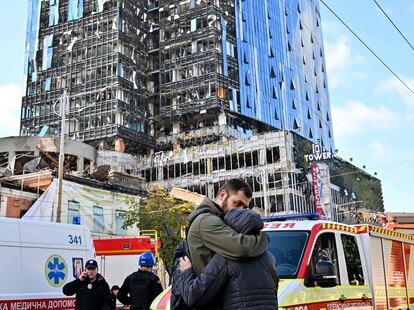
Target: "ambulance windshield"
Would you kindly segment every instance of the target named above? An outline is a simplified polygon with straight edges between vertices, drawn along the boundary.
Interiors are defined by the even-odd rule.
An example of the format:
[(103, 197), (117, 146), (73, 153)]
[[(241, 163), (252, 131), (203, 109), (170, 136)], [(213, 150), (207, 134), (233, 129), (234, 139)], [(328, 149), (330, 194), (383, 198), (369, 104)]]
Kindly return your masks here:
[(308, 237), (308, 232), (300, 231), (268, 231), (267, 233), (270, 239), (268, 250), (273, 254), (276, 259), (278, 276), (282, 279), (295, 278), (299, 268)]

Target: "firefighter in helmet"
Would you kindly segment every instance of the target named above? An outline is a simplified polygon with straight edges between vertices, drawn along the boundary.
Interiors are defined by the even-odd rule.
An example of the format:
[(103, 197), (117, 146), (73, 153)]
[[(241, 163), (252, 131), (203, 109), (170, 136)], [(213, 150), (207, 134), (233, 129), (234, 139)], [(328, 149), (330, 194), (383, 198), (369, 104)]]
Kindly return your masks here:
[(152, 271), (155, 261), (153, 254), (150, 252), (144, 252), (139, 258), (139, 269), (127, 277), (124, 281), (117, 295), (117, 299), (122, 303), (126, 305), (130, 305), (130, 310), (149, 310), (152, 302), (163, 290), (159, 278)]

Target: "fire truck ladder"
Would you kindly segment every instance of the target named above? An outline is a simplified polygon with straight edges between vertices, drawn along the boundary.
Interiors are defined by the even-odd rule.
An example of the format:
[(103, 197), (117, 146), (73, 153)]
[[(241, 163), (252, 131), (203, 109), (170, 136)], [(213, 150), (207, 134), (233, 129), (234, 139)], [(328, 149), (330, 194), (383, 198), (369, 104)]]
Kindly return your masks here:
[(151, 242), (154, 246), (154, 252), (156, 259), (159, 259), (159, 239), (158, 232), (155, 230), (140, 230), (138, 236), (139, 237), (149, 237), (151, 241)]

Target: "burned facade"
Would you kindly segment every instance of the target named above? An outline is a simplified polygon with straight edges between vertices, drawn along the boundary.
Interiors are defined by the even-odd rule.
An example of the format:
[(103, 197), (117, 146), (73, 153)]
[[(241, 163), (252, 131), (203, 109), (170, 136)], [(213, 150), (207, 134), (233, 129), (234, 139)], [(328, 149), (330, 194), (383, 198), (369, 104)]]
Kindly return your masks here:
[(57, 112), (62, 101), (63, 90), (68, 90), (68, 103), (66, 107), (66, 137), (87, 142), (96, 146), (100, 143), (111, 145), (117, 137), (125, 141), (127, 149), (139, 151), (154, 147), (154, 139), (146, 132), (144, 119), (148, 116), (148, 97), (146, 88), (147, 58), (146, 40), (148, 31), (147, 8), (141, 1), (91, 0), (52, 0), (48, 1), (30, 0), (29, 5), (25, 61), (25, 94), (22, 102), (20, 135), (56, 135), (60, 134), (61, 118)]
[[(156, 105), (155, 117), (152, 124), (156, 135), (159, 149), (171, 149), (178, 144), (182, 147), (229, 138), (238, 138), (231, 130), (215, 131), (210, 129), (219, 127), (232, 128), (227, 122), (233, 90), (238, 90), (237, 61), (235, 48), (236, 44), (236, 28), (234, 16), (234, 1), (217, 0), (213, 1), (200, 0), (198, 1), (159, 1), (159, 7), (157, 11), (159, 25), (153, 38), (159, 38), (158, 49), (155, 56), (158, 64), (159, 96), (155, 99)], [(193, 137), (192, 141), (185, 141), (180, 137), (184, 132)]]
[[(179, 187), (213, 198), (224, 183), (231, 178), (241, 178), (249, 184), (253, 191), (252, 205), (267, 215), (280, 212), (294, 213), (315, 212), (315, 193), (310, 164), (305, 162), (303, 155), (311, 149), (312, 143), (296, 134), (285, 131), (281, 131), (255, 135), (244, 139), (226, 141), (222, 141), (171, 151), (159, 152), (139, 158), (138, 163), (139, 171), (149, 184), (163, 184), (168, 188)], [(363, 208), (380, 211), (384, 210), (380, 180), (336, 156), (319, 162), (320, 178), (317, 185), (320, 203), (324, 209), (326, 217), (333, 220), (343, 219), (358, 208)]]
[(326, 150), (334, 149), (318, 1), (312, 0), (279, 0), (269, 5), (268, 1), (210, 0), (169, 1), (163, 0), (52, 0), (48, 1), (30, 0), (27, 31), (25, 80), (26, 86), (21, 115), (21, 135), (56, 134), (60, 133), (60, 117), (56, 114), (65, 89), (68, 93), (69, 103), (67, 107), (66, 133), (68, 137), (106, 148), (119, 138), (124, 140), (128, 152), (145, 154), (153, 150), (163, 150), (241, 138), (277, 129), (292, 131), (316, 143), (318, 139)]
[(176, 147), (185, 147), (207, 143), (249, 137), (255, 134), (280, 129), (294, 132), (313, 142), (319, 141), (324, 148), (333, 152), (334, 146), (319, 8), (318, 1), (302, 0), (268, 2), (264, 0), (256, 1), (190, 0), (186, 1), (158, 1), (151, 11), (157, 24), (152, 29), (154, 49), (150, 56), (154, 58), (155, 77), (154, 88), (160, 93), (154, 100), (155, 117), (150, 122), (157, 140), (158, 150), (167, 150)]

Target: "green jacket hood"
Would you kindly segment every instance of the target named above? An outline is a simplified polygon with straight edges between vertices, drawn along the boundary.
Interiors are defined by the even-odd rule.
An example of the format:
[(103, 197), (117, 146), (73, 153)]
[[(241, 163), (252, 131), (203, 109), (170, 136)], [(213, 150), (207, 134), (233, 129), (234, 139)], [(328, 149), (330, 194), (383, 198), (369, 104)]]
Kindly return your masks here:
[(223, 218), (224, 214), (223, 212), (217, 204), (209, 198), (205, 198), (200, 204), (190, 215), (189, 219), (191, 223), (199, 214), (204, 213), (210, 213), (218, 216), (222, 218)]

